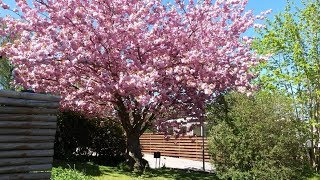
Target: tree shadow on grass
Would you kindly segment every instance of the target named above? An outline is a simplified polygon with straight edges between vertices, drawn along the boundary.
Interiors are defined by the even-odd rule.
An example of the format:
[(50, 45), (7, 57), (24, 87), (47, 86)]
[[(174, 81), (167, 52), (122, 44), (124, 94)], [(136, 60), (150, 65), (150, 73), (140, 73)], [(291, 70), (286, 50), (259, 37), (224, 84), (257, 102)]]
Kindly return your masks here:
[(159, 169), (152, 169), (148, 170), (142, 175), (143, 177), (148, 179), (158, 177), (162, 177), (167, 178), (181, 180), (179, 179), (188, 180), (218, 180), (217, 176), (215, 174), (211, 173), (198, 171), (188, 170), (170, 169), (166, 168), (163, 168)]
[(144, 179), (163, 178), (174, 179), (181, 180), (179, 179), (188, 180), (219, 180), (215, 174), (211, 173), (198, 171), (188, 170), (184, 170), (164, 168), (156, 169), (147, 169), (143, 174), (139, 173), (131, 172), (124, 169), (118, 168), (120, 167), (101, 166), (91, 163), (72, 162), (60, 161), (55, 160), (53, 167), (59, 167), (67, 169), (73, 169), (79, 171), (88, 176), (97, 177), (105, 175), (112, 177), (116, 177), (119, 175), (125, 175), (129, 177), (136, 178), (140, 179), (140, 178)]
[(99, 165), (96, 165), (92, 163), (88, 163), (74, 162), (70, 162), (55, 160), (53, 164), (53, 167), (60, 167), (66, 169), (73, 169), (83, 173), (84, 174), (90, 176), (100, 176), (102, 174), (99, 168)]
[(219, 180), (219, 178), (213, 173), (204, 172), (200, 171), (189, 170), (173, 169), (167, 168), (153, 169), (149, 169), (145, 170), (143, 174), (139, 173), (136, 173), (123, 170), (116, 168), (118, 173), (124, 174), (131, 177), (146, 179), (161, 178), (175, 179), (180, 180), (180, 179), (187, 180)]

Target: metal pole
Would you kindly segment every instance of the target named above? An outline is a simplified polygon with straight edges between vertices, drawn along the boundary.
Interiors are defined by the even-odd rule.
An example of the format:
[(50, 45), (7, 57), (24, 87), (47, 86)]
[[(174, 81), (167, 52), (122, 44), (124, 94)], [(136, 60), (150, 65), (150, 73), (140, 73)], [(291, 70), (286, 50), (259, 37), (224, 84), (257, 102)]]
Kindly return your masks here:
[(202, 116), (201, 119), (201, 129), (202, 143), (202, 155), (203, 167), (203, 171), (205, 171), (205, 157), (204, 142), (204, 124)]
[(157, 167), (158, 162), (157, 164), (157, 158), (155, 158), (155, 170)]

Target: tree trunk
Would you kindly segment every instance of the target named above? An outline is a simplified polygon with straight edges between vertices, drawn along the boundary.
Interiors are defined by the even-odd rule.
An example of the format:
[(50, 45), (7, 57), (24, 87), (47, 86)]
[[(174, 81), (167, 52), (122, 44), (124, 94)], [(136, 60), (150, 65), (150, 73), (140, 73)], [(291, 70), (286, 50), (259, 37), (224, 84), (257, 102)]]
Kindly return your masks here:
[(309, 152), (310, 158), (310, 163), (312, 167), (313, 167), (316, 172), (318, 171), (317, 165), (318, 165), (316, 156), (317, 152), (316, 154), (318, 147), (317, 149), (317, 144), (315, 138), (314, 125), (311, 125), (311, 138), (310, 143), (311, 141), (310, 145), (311, 145)]
[(142, 154), (140, 142), (140, 132), (130, 131), (131, 132), (126, 132), (126, 138), (127, 148), (126, 153), (127, 159), (127, 163), (131, 169), (131, 170), (135, 170), (141, 172), (142, 172), (147, 164), (147, 161), (143, 159)]
[[(128, 110), (124, 103), (123, 98), (117, 93), (115, 96), (117, 100), (115, 109), (118, 111), (118, 115), (122, 126), (126, 134), (126, 153), (127, 163), (132, 170), (136, 170), (142, 172), (148, 163), (147, 161), (142, 158), (142, 154), (141, 150), (140, 139), (141, 134), (148, 128), (149, 124), (154, 118), (154, 114), (151, 113), (151, 117), (147, 117), (147, 113), (145, 112), (146, 108), (143, 110), (137, 108), (133, 110)], [(124, 99), (131, 99), (129, 97)], [(147, 118), (147, 122), (145, 121)]]

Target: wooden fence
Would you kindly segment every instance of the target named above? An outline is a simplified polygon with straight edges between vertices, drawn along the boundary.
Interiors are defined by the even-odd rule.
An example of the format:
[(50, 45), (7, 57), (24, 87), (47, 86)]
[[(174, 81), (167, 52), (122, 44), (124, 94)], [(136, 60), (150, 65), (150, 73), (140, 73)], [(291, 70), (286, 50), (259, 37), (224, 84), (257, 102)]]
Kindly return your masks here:
[[(185, 158), (195, 160), (202, 161), (203, 156), (202, 149), (202, 137), (194, 137), (184, 136), (177, 138), (172, 137), (168, 139), (165, 138), (163, 134), (144, 133), (140, 138), (143, 153), (153, 154), (155, 152), (161, 152), (162, 157), (163, 156), (168, 156), (172, 157)], [(206, 138), (205, 141), (204, 145), (205, 153), (205, 160), (207, 163), (210, 159), (208, 152), (208, 143)]]
[(0, 90), (0, 179), (2, 180), (11, 179), (50, 179), (54, 151), (53, 149), (57, 123), (56, 120), (56, 114), (58, 111), (60, 97), (48, 95), (32, 93)]

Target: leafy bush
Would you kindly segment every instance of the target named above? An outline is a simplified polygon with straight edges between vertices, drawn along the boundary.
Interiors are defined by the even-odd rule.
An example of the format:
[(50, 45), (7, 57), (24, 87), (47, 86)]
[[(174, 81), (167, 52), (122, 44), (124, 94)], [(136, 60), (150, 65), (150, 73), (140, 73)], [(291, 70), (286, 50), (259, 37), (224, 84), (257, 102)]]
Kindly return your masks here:
[(58, 128), (55, 141), (55, 153), (54, 155), (55, 159), (59, 159), (71, 161), (92, 161), (100, 164), (115, 165), (125, 160), (125, 139), (124, 134), (121, 127), (114, 123), (109, 121), (105, 121), (102, 119), (88, 119), (84, 118), (81, 114), (74, 112), (61, 112), (58, 118)]
[(293, 112), (291, 107), (292, 103), (289, 99), (277, 94), (269, 94), (265, 92), (260, 92), (253, 97), (249, 97), (236, 93), (232, 93), (222, 98), (208, 109), (212, 126), (209, 139), (210, 151), (213, 159), (213, 163), (219, 176), (224, 179), (230, 178), (235, 179), (300, 179), (309, 168), (308, 164), (307, 150), (305, 146), (306, 138), (306, 133), (303, 122), (296, 120), (293, 116)]
[(75, 169), (69, 168), (71, 169), (61, 168), (63, 167), (59, 167), (57, 168), (53, 168), (52, 173), (51, 179), (54, 180), (93, 180), (93, 178), (89, 176), (87, 176), (83, 173)]

